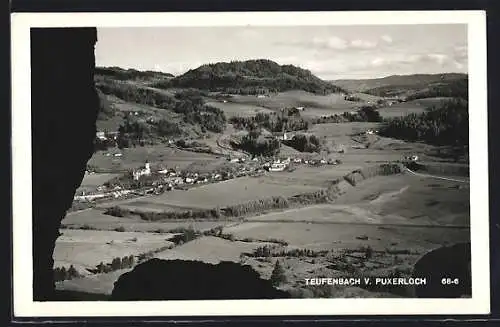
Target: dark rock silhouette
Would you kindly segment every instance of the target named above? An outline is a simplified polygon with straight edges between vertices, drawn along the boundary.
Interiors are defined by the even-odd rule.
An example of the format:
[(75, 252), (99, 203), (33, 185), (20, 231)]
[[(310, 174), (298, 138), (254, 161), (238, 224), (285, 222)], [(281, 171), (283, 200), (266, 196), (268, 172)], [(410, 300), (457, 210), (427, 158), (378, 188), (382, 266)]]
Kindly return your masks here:
[(95, 65), (94, 46), (97, 40), (97, 32), (95, 28), (31, 28), (31, 84), (32, 118), (33, 216), (33, 293), (35, 302), (54, 298), (53, 261), (53, 251), (59, 230), (60, 222), (71, 205), (75, 191), (82, 181), (87, 162), (93, 153), (93, 144), (96, 130), (95, 125), (99, 102), (94, 86), (94, 71)]
[[(425, 277), (427, 281), (426, 285), (417, 286), (414, 291), (416, 296), (422, 298), (457, 298), (463, 296), (471, 296), (471, 274), (470, 270), (471, 264), (471, 252), (470, 243), (460, 243), (451, 246), (447, 246), (436, 249), (426, 254), (414, 265), (413, 277)], [(443, 285), (442, 278), (449, 278), (453, 280), (458, 277), (458, 284), (451, 283), (447, 285)]]
[(147, 300), (205, 300), (228, 299), (266, 299), (289, 298), (290, 296), (287, 292), (276, 289), (272, 286), (271, 282), (260, 278), (259, 274), (249, 266), (245, 266), (232, 262), (222, 262), (216, 265), (195, 261), (169, 260), (153, 259), (137, 266), (131, 271), (120, 276), (112, 292), (111, 300), (124, 300), (128, 301)]

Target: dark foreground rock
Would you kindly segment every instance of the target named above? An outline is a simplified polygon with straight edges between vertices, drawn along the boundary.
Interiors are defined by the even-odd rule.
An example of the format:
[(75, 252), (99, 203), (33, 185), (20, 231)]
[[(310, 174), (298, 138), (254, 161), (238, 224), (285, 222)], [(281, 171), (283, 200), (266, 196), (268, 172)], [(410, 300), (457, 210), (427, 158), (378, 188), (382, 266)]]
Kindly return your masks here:
[(207, 300), (230, 299), (266, 299), (289, 298), (289, 293), (274, 288), (268, 280), (261, 279), (258, 273), (249, 266), (245, 266), (232, 262), (222, 262), (216, 265), (196, 261), (168, 260), (152, 259), (136, 267), (133, 271), (123, 274), (115, 284), (110, 300), (123, 300), (127, 301), (148, 300)]
[[(95, 28), (31, 28), (31, 81), (33, 194), (33, 294), (35, 302), (54, 299), (53, 260), (53, 251), (59, 232), (60, 223), (72, 203), (75, 191), (79, 186), (83, 178), (87, 162), (93, 153), (93, 143), (96, 131), (95, 126), (99, 104), (94, 84), (94, 73), (95, 65), (94, 46), (97, 40), (97, 32)], [(28, 93), (31, 85), (25, 85)]]
[(454, 298), (471, 296), (471, 250), (470, 243), (461, 243), (450, 246), (441, 247), (426, 254), (414, 265), (413, 277), (425, 277), (427, 281), (426, 285), (422, 285), (415, 288), (415, 296), (422, 298)]

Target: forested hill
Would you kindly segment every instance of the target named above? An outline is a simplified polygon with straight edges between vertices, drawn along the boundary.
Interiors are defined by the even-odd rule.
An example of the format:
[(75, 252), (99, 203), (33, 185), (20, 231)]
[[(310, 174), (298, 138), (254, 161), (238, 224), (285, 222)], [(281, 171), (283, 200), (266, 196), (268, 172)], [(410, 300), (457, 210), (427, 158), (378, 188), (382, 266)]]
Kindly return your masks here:
[(224, 62), (203, 65), (171, 80), (159, 83), (154, 86), (165, 88), (171, 87), (182, 88), (193, 88), (211, 91), (217, 91), (229, 93), (244, 94), (264, 94), (270, 92), (280, 92), (290, 90), (303, 90), (318, 94), (326, 94), (344, 91), (342, 89), (313, 75), (310, 71), (291, 65), (280, 65), (273, 61), (262, 59), (256, 60)]
[(133, 69), (123, 69), (119, 67), (96, 67), (95, 71), (95, 75), (106, 76), (116, 80), (147, 80), (168, 79), (174, 77), (173, 74), (154, 71), (141, 71)]
[(346, 80), (335, 80), (330, 82), (351, 92), (368, 92), (373, 93), (377, 90), (392, 89), (398, 88), (403, 89), (418, 89), (429, 86), (430, 84), (441, 83), (448, 83), (452, 81), (467, 79), (468, 75), (460, 73), (446, 73), (442, 74), (424, 74), (402, 75), (393, 75), (381, 78), (369, 79), (362, 79), (356, 80), (352, 79)]

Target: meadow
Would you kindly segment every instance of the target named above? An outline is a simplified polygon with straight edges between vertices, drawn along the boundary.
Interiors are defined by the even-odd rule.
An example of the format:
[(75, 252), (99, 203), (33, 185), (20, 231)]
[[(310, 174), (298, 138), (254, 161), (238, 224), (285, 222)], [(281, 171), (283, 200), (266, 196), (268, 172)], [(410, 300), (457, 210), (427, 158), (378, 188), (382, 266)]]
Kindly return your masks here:
[(211, 184), (204, 185), (186, 190), (174, 190), (158, 196), (151, 196), (111, 203), (105, 205), (106, 207), (117, 205), (124, 208), (135, 209), (141, 211), (169, 211), (193, 209), (210, 209), (218, 207), (223, 208), (223, 207), (275, 196), (281, 196), (286, 197), (302, 193), (316, 191), (321, 187), (317, 186), (304, 184), (300, 185), (277, 179), (275, 180), (264, 177), (242, 177), (239, 178)]
[(79, 229), (88, 229), (91, 233), (92, 230), (107, 231), (113, 231), (116, 229), (122, 229), (128, 232), (160, 232), (164, 233), (174, 229), (184, 227), (202, 231), (230, 223), (222, 220), (214, 221), (198, 221), (187, 219), (180, 221), (154, 222), (150, 222), (143, 220), (138, 215), (133, 215), (125, 217), (117, 217), (104, 214), (103, 210), (95, 209), (90, 209), (82, 211), (70, 213), (63, 219), (62, 223), (64, 228)]
[(260, 112), (261, 113), (269, 113), (273, 111), (270, 109), (254, 105), (248, 104), (227, 102), (225, 103), (217, 101), (207, 101), (206, 104), (210, 106), (216, 107), (224, 111), (227, 118), (235, 116), (244, 117), (248, 117), (253, 116)]
[(72, 264), (80, 274), (89, 274), (87, 269), (94, 269), (100, 262), (109, 263), (116, 257), (120, 258), (131, 255), (137, 256), (142, 253), (172, 245), (172, 243), (168, 241), (174, 234), (157, 234), (151, 233), (129, 232), (100, 231), (96, 230), (80, 230), (64, 229), (57, 240), (54, 252), (55, 261), (54, 266), (57, 267), (63, 266), (67, 268)]
[[(120, 170), (137, 168), (145, 163), (145, 161), (149, 161), (152, 165), (157, 164), (162, 164), (168, 167), (182, 169), (197, 162), (207, 163), (219, 160), (215, 156), (210, 154), (193, 152), (177, 149), (160, 144), (141, 147), (126, 148), (121, 150), (117, 149), (110, 151), (100, 151), (95, 153), (89, 161), (88, 164), (103, 170)], [(119, 153), (123, 154), (119, 157), (113, 155)]]

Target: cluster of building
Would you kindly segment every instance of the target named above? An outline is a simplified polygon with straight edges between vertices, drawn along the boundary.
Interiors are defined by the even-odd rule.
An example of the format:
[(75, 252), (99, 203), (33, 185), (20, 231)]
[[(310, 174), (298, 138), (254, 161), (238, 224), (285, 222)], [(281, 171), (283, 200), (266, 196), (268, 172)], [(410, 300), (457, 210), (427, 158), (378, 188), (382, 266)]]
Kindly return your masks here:
[(303, 164), (311, 166), (332, 165), (337, 165), (342, 163), (339, 159), (330, 159), (332, 158), (326, 159), (324, 158), (320, 159), (316, 159), (296, 158), (292, 159), (288, 157), (284, 159), (276, 159), (270, 162), (266, 162), (263, 166), (265, 170), (272, 172), (278, 172), (283, 171), (291, 166), (292, 163), (297, 164)]
[(100, 140), (101, 141), (115, 140), (116, 141), (118, 137), (119, 132), (111, 132), (97, 131), (96, 134), (96, 138)]
[(91, 202), (97, 200), (104, 199), (119, 198), (128, 195), (134, 192), (131, 190), (123, 189), (119, 186), (115, 186), (111, 190), (104, 186), (100, 186), (94, 191), (81, 191), (75, 195), (74, 200), (81, 202)]
[(240, 177), (249, 176), (262, 176), (266, 171), (271, 172), (278, 172), (283, 171), (291, 166), (291, 164), (303, 164), (312, 166), (327, 165), (336, 165), (341, 163), (340, 160), (326, 159), (284, 158), (277, 158), (270, 160), (259, 158), (248, 160), (244, 157), (237, 158), (227, 158), (231, 162), (241, 164), (228, 169), (206, 173), (182, 171), (177, 171), (173, 168), (168, 169), (163, 167), (152, 168), (148, 161), (142, 166), (132, 171), (132, 178), (137, 181), (144, 176), (148, 176), (152, 177), (145, 187), (141, 189), (127, 189), (119, 185), (112, 187), (100, 186), (95, 191), (89, 192), (81, 192), (75, 196), (74, 201), (92, 201), (111, 198), (119, 198), (131, 195), (158, 194), (178, 188), (182, 189), (189, 186), (199, 184), (213, 183)]

